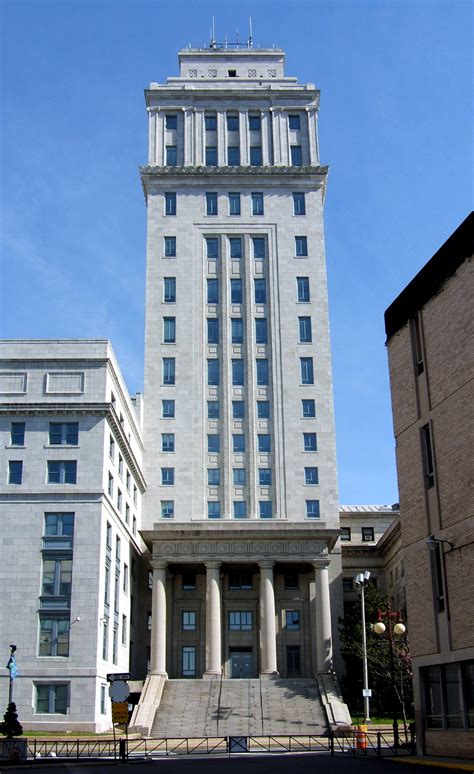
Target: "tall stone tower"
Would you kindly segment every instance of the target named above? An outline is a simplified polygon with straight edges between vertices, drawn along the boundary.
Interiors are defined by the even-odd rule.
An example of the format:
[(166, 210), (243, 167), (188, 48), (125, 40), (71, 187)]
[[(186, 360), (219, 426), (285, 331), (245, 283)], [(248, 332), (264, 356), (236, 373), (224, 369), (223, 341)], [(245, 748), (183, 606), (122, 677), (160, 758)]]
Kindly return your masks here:
[(148, 484), (143, 535), (152, 549), (153, 589), (151, 672), (175, 677), (280, 675), (309, 677), (330, 669), (332, 658), (331, 619), (339, 613), (338, 503), (323, 225), (323, 208), (327, 168), (320, 166), (317, 133), (319, 94), (313, 84), (301, 84), (285, 75), (283, 50), (211, 44), (209, 49), (186, 49), (179, 52), (180, 75), (146, 89), (149, 130), (148, 164), (141, 171), (148, 217), (145, 379), (145, 476)]

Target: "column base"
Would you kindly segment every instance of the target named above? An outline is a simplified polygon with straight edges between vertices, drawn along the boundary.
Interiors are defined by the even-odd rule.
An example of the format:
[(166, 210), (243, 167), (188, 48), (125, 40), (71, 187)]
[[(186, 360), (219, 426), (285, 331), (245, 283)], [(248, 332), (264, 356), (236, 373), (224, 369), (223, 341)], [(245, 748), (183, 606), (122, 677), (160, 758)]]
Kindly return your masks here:
[(148, 673), (151, 675), (159, 676), (164, 678), (167, 679), (168, 679), (168, 675), (166, 671), (152, 670)]
[(223, 675), (221, 671), (212, 671), (210, 670), (203, 673), (203, 679), (212, 679), (219, 678)]
[(261, 672), (259, 676), (264, 679), (267, 678), (278, 678), (280, 677), (279, 673), (276, 669), (275, 671), (267, 671)]

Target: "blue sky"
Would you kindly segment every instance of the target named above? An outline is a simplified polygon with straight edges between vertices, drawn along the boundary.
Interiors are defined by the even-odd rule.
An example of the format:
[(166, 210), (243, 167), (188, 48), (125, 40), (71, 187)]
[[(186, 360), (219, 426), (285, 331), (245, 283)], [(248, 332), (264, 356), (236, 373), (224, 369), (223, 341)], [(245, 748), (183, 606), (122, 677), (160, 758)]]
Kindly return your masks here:
[(287, 52), (286, 72), (321, 88), (320, 141), (322, 162), (330, 165), (325, 221), (335, 393), (340, 497), (342, 503), (392, 503), (398, 500), (383, 319), (385, 308), (472, 209), (472, 7), (463, 0), (346, 0), (219, 2), (147, 0), (33, 0), (0, 0), (2, 31), (0, 72), (2, 120), (1, 149), (1, 336), (11, 338), (111, 337), (131, 392), (143, 389), (145, 206), (137, 168), (146, 161), (146, 116), (142, 89), (177, 72), (177, 51), (181, 46), (207, 44), (211, 17), (215, 14), (217, 38), (246, 37), (249, 14), (253, 17), (254, 44), (282, 46)]

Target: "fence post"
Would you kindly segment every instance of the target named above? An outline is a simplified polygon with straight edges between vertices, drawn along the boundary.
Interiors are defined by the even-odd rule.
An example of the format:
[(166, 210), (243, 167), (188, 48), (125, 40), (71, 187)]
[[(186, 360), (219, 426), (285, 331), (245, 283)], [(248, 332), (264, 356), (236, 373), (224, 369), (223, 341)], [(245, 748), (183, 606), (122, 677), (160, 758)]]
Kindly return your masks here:
[(125, 739), (121, 738), (119, 740), (119, 754), (120, 760), (125, 761), (126, 759), (126, 752)]
[(379, 730), (377, 733), (377, 756), (380, 757), (381, 757), (382, 753), (381, 748), (381, 733)]
[(335, 754), (334, 735), (334, 731), (331, 730), (330, 732), (330, 736), (329, 740), (330, 744), (330, 752), (331, 756), (334, 756)]
[(76, 742), (76, 759), (79, 760), (79, 739), (77, 739)]

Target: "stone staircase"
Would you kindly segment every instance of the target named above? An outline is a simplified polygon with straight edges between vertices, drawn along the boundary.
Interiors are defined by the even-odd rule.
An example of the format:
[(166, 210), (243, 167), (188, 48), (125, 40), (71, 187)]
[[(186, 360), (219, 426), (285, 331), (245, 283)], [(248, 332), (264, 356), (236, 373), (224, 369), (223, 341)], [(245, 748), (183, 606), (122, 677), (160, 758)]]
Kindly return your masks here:
[(160, 704), (155, 714), (150, 736), (158, 738), (277, 735), (322, 734), (328, 727), (316, 679), (223, 679), (217, 678), (209, 680), (166, 680)]

